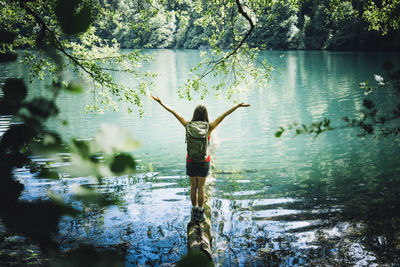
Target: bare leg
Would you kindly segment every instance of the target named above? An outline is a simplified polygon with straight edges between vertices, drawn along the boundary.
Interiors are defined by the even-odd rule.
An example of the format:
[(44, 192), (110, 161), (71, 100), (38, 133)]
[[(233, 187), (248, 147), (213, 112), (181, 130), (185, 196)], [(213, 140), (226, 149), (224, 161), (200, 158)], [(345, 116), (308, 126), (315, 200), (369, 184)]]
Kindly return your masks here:
[(196, 176), (189, 176), (190, 180), (191, 187), (190, 194), (190, 195), (192, 206), (197, 206), (198, 204), (197, 197), (197, 193), (198, 181)]
[(198, 203), (199, 207), (203, 207), (204, 201), (205, 185), (206, 181), (206, 177), (198, 177), (198, 181), (197, 185), (198, 191)]

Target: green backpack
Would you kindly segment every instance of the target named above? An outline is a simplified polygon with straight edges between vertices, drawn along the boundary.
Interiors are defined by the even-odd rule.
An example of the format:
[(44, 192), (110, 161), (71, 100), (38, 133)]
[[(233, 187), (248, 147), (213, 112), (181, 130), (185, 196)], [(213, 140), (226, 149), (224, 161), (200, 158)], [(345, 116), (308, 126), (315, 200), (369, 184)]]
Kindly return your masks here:
[(195, 162), (203, 162), (207, 159), (208, 153), (208, 143), (209, 123), (202, 121), (190, 121), (186, 126), (186, 138), (188, 158)]

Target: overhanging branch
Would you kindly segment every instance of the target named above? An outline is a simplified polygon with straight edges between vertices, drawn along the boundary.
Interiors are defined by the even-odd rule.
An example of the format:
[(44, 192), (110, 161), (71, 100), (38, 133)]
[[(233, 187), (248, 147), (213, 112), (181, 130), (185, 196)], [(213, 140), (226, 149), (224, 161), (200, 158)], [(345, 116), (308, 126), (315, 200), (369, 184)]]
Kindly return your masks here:
[(242, 39), (238, 46), (230, 53), (228, 55), (221, 59), (219, 60), (225, 60), (227, 59), (236, 53), (243, 45), (247, 39), (250, 35), (254, 28), (254, 24), (252, 20), (248, 15), (243, 9), (239, 1), (240, 0), (235, 0), (236, 4), (238, 8), (238, 12), (249, 22), (250, 28), (246, 34)]
[(28, 14), (32, 16), (35, 20), (43, 29), (49, 33), (54, 40), (56, 45), (56, 48), (74, 63), (78, 66), (85, 72), (90, 75), (93, 79), (95, 79), (100, 78), (96, 74), (89, 70), (78, 61), (80, 60), (74, 57), (74, 56), (67, 52), (61, 42), (58, 38), (54, 31), (51, 29), (49, 27), (39, 15), (29, 7), (22, 1), (19, 1), (21, 8), (25, 10)]
[(235, 0), (236, 5), (238, 9), (238, 11), (248, 22), (250, 26), (250, 28), (241, 40), (239, 44), (228, 54), (226, 56), (222, 57), (217, 60), (209, 62), (209, 65), (212, 64), (214, 65), (208, 70), (203, 73), (200, 77), (200, 79), (202, 79), (215, 70), (216, 67), (220, 64), (222, 64), (232, 56), (237, 53), (246, 41), (252, 32), (254, 28), (255, 27), (253, 22), (249, 15), (244, 11), (242, 6), (239, 0)]

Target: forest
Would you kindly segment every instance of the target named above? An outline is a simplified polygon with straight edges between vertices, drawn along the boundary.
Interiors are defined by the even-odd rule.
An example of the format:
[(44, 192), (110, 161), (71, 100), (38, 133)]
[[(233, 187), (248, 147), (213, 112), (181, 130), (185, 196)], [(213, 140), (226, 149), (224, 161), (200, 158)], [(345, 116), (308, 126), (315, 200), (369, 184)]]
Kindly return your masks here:
[[(1, 124), (0, 157), (0, 265), (75, 266), (109, 266), (169, 264), (177, 263), (186, 266), (205, 259), (187, 257), (182, 235), (187, 217), (179, 217), (182, 229), (163, 230), (164, 225), (174, 226), (169, 213), (183, 207), (180, 197), (186, 198), (188, 183), (183, 179), (173, 185), (163, 185), (162, 178), (169, 182), (181, 176), (174, 166), (164, 167), (175, 160), (170, 157), (181, 144), (175, 140), (176, 133), (166, 142), (152, 130), (142, 136), (145, 152), (135, 155), (139, 142), (130, 135), (135, 131), (140, 135), (148, 114), (153, 111), (160, 124), (167, 122), (148, 101), (155, 91), (171, 102), (201, 100), (213, 95), (229, 103), (248, 95), (247, 87), (252, 93), (263, 87), (270, 95), (253, 96), (255, 114), (241, 117), (245, 127), (236, 123), (234, 133), (251, 132), (247, 147), (241, 147), (242, 139), (234, 136), (232, 143), (246, 151), (245, 158), (232, 160), (237, 163), (261, 162), (257, 159), (275, 153), (276, 158), (267, 158), (278, 167), (258, 165), (233, 168), (227, 165), (215, 169), (217, 193), (211, 204), (216, 219), (220, 244), (237, 237), (238, 241), (223, 251), (228, 254), (218, 265), (241, 263), (282, 265), (311, 264), (358, 264), (352, 245), (360, 245), (374, 264), (394, 264), (399, 262), (399, 205), (396, 200), (400, 181), (397, 167), (391, 163), (397, 160), (400, 107), (398, 101), (400, 73), (397, 62), (400, 43), (400, 1), (274, 0), (177, 0), (53, 0), (49, 1), (5, 0), (0, 2), (0, 57), (1, 68), (0, 120)], [(137, 196), (158, 189), (174, 189), (174, 197), (163, 202), (171, 205), (162, 219), (169, 222), (158, 226), (157, 215), (148, 215), (154, 225), (143, 226), (141, 220), (131, 223), (117, 227), (129, 240), (123, 238), (117, 242), (98, 245), (82, 243), (71, 229), (88, 229), (105, 223), (105, 214), (116, 207), (125, 219), (127, 206), (159, 198), (146, 197), (127, 198), (140, 184)], [(299, 90), (309, 89), (308, 78), (325, 84), (332, 66), (325, 56), (337, 60), (339, 73), (325, 89), (309, 95), (288, 90), (288, 95), (267, 91), (271, 75), (277, 68), (268, 58), (281, 65), (287, 82), (305, 82)], [(320, 250), (291, 248), (292, 236), (270, 237), (258, 221), (274, 221), (312, 223), (296, 229), (289, 229), (287, 233), (314, 231)], [(108, 114), (121, 110), (129, 130), (107, 124), (91, 137), (80, 138), (75, 132), (91, 128), (90, 114)], [(370, 79), (354, 74), (356, 85), (348, 85), (348, 74), (339, 72), (347, 66), (365, 67)], [(36, 182), (69, 192), (51, 191), (28, 198)], [(342, 101), (349, 104), (353, 113), (339, 117), (343, 113), (328, 113), (326, 106), (340, 107)], [(151, 68), (163, 50), (168, 58), (161, 74)], [(328, 239), (323, 227), (327, 227), (349, 235)], [(253, 222), (250, 227), (238, 227), (240, 234), (225, 233), (227, 227)], [(337, 144), (345, 151), (334, 160), (328, 149)], [(71, 105), (71, 115), (86, 111), (82, 119), (60, 116)], [(172, 76), (165, 80), (165, 92), (156, 88), (157, 77)], [(306, 71), (307, 62), (313, 63), (316, 56), (324, 65)], [(154, 246), (159, 251), (151, 256), (135, 251)], [(76, 108), (77, 99), (70, 101), (66, 95), (80, 96), (85, 108)], [(338, 51), (338, 54), (321, 54), (307, 54), (309, 50)], [(267, 216), (269, 209), (289, 211), (275, 216)], [(169, 234), (175, 235), (171, 246), (161, 242)], [(240, 247), (247, 247), (241, 259), (231, 258), (240, 253)], [(350, 139), (348, 129), (357, 131), (356, 139)], [(249, 210), (255, 214), (250, 220), (242, 214)], [(233, 157), (244, 155), (235, 151), (224, 151)], [(309, 133), (315, 138), (292, 140)], [(73, 130), (72, 138), (63, 136), (68, 128)], [(275, 252), (267, 247), (268, 243), (280, 246)], [(338, 239), (352, 252), (343, 252)], [(176, 64), (194, 59), (192, 66)], [(286, 103), (289, 96), (302, 104)], [(303, 143), (312, 148), (305, 152), (299, 147)], [(304, 159), (300, 157), (315, 153), (315, 159)], [(372, 152), (364, 153), (365, 139)], [(231, 221), (224, 219), (226, 210), (230, 210)], [(250, 118), (255, 118), (254, 126), (246, 124)], [(293, 68), (293, 61), (297, 56), (300, 63)], [(172, 65), (169, 56), (172, 50), (175, 57)], [(267, 102), (275, 110), (266, 112)], [(351, 62), (345, 60), (347, 55), (355, 56)], [(333, 117), (342, 124), (333, 126)], [(97, 117), (92, 121), (101, 122), (104, 117)], [(176, 66), (184, 66), (171, 75)], [(66, 128), (50, 127), (57, 123)], [(314, 144), (324, 148), (312, 150)], [(289, 200), (279, 207), (281, 199)], [(395, 52), (369, 54), (363, 52)], [(294, 130), (294, 137), (285, 135)], [(151, 211), (150, 204), (143, 209)], [(336, 130), (337, 136), (328, 135)], [(278, 177), (276, 182), (268, 177)], [(118, 215), (108, 221), (118, 220)], [(267, 54), (278, 50), (279, 54)]]
[[(339, 1), (335, 2), (330, 0), (319, 1), (313, 0), (299, 1), (265, 1), (255, 13), (255, 28), (247, 43), (251, 47), (257, 47), (261, 49), (281, 50), (294, 49), (318, 50), (322, 49), (344, 51), (398, 51), (400, 42), (399, 31), (387, 31), (384, 36), (375, 29), (371, 30), (371, 25), (366, 19), (369, 11), (364, 8), (366, 1)], [(210, 48), (209, 40), (216, 29), (219, 29), (220, 36), (217, 45), (226, 49), (232, 45), (232, 38), (235, 34), (234, 31), (244, 31), (246, 21), (242, 20), (240, 24), (229, 14), (236, 11), (233, 9), (219, 10), (225, 19), (217, 23), (207, 20), (191, 1), (181, 1), (171, 2), (159, 9), (156, 15), (151, 14), (145, 19), (148, 20), (147, 30), (139, 30), (127, 26), (142, 19), (135, 14), (135, 1), (114, 1), (113, 8), (123, 11), (123, 15), (96, 33), (100, 38), (111, 40), (115, 38), (123, 48), (172, 48), (203, 49)]]

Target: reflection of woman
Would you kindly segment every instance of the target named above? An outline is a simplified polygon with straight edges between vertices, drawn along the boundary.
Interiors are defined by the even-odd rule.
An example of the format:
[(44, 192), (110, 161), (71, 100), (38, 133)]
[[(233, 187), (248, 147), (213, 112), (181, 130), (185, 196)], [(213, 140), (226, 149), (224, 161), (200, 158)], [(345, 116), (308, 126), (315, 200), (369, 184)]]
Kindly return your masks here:
[[(203, 206), (204, 202), (204, 193), (206, 178), (209, 173), (210, 165), (210, 157), (208, 154), (206, 158), (203, 162), (196, 162), (191, 159), (187, 155), (186, 169), (186, 173), (190, 179), (191, 189), (190, 194), (192, 205), (192, 212), (193, 216), (196, 221), (203, 221), (205, 218), (204, 210)], [(224, 118), (240, 107), (247, 107), (251, 105), (242, 103), (235, 106), (228, 110), (220, 116), (213, 122), (209, 123), (208, 114), (206, 107), (201, 105), (197, 106), (194, 111), (193, 117), (191, 122), (198, 121), (202, 121), (208, 123), (208, 140), (209, 140), (211, 132), (215, 129)], [(165, 109), (173, 114), (186, 129), (189, 123), (177, 113), (168, 106), (166, 105), (157, 97), (152, 96), (152, 98), (165, 108)]]

